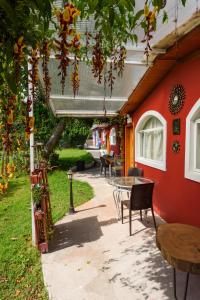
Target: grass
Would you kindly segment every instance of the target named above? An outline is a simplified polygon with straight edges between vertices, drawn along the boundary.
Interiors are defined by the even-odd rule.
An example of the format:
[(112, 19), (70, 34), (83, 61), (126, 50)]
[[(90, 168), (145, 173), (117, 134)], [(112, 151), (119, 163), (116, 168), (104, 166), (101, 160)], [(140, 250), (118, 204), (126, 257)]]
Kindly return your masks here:
[(79, 160), (83, 160), (86, 163), (91, 163), (93, 160), (93, 158), (91, 154), (84, 150), (80, 149), (75, 149), (72, 148), (68, 149), (63, 149), (57, 152), (59, 155), (60, 167), (65, 170), (67, 170), (71, 167), (75, 166), (77, 161)]
[[(24, 300), (44, 300), (48, 299), (48, 295), (44, 286), (39, 253), (35, 248), (31, 246), (31, 221), (30, 198), (30, 185), (28, 176), (23, 176), (12, 181), (10, 188), (7, 194), (0, 197), (0, 300), (7, 300), (17, 299)], [(55, 223), (60, 218), (68, 211), (69, 196), (69, 192), (66, 172), (58, 170), (49, 174), (49, 184), (51, 192), (51, 200), (53, 219)], [(73, 187), (74, 193), (74, 202), (77, 206), (93, 197), (93, 190), (87, 183), (74, 181)]]
[[(59, 170), (57, 170), (48, 175), (49, 182), (49, 184), (51, 191), (51, 202), (53, 214), (53, 221), (55, 222), (61, 218), (68, 211), (69, 205), (69, 183), (67, 177), (66, 172)], [(91, 187), (88, 183), (75, 180), (73, 182), (73, 193), (74, 205), (77, 206), (87, 201), (93, 197), (93, 191)]]

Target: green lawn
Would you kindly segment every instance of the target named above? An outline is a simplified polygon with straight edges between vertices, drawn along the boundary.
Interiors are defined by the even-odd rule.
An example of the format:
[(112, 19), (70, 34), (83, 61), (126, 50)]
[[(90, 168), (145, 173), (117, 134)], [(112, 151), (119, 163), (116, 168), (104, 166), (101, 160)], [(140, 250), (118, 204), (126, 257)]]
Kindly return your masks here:
[[(17, 299), (24, 300), (39, 300), (48, 299), (46, 291), (44, 287), (41, 268), (40, 256), (37, 250), (31, 246), (31, 221), (30, 198), (30, 185), (28, 176), (23, 176), (12, 181), (11, 186), (7, 194), (0, 197), (0, 300), (7, 300)], [(51, 194), (51, 199), (53, 218), (54, 222), (61, 218), (68, 211), (69, 196), (69, 192), (66, 172), (58, 170), (49, 174), (49, 183)], [(74, 181), (74, 201), (76, 206), (92, 198), (93, 196), (93, 190), (87, 183)]]
[(82, 160), (86, 162), (84, 163), (89, 163), (93, 161), (93, 158), (91, 154), (84, 150), (80, 149), (75, 149), (69, 148), (71, 149), (63, 149), (59, 151), (55, 151), (59, 154), (60, 167), (65, 170), (69, 169), (71, 167), (75, 166), (77, 161), (80, 160)]

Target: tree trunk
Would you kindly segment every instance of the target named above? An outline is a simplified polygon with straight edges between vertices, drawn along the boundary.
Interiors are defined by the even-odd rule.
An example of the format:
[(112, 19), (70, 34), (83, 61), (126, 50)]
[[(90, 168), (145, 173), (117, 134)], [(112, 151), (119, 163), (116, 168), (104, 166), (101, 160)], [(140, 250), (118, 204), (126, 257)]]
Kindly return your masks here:
[(52, 134), (50, 138), (46, 144), (45, 149), (45, 154), (46, 158), (48, 158), (50, 154), (58, 143), (66, 126), (66, 119), (62, 119), (57, 125), (54, 129)]

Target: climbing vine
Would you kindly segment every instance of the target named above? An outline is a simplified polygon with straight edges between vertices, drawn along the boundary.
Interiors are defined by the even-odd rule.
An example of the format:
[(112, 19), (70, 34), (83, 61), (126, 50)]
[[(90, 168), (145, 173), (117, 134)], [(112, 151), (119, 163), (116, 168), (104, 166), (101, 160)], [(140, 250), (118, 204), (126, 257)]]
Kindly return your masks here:
[[(16, 168), (12, 158), (17, 149), (21, 149), (34, 131), (34, 118), (30, 116), (31, 106), (36, 101), (39, 83), (43, 77), (44, 98), (47, 104), (50, 96), (51, 80), (48, 67), (52, 52), (57, 59), (62, 93), (65, 93), (66, 77), (70, 75), (74, 96), (77, 95), (80, 83), (79, 72), (79, 66), (80, 60), (87, 60), (91, 65), (91, 71), (99, 84), (104, 76), (107, 80), (112, 95), (113, 88), (116, 76), (122, 76), (126, 57), (126, 45), (128, 41), (137, 44), (138, 38), (135, 31), (135, 27), (142, 27), (144, 31), (145, 54), (148, 58), (151, 47), (150, 43), (156, 28), (157, 19), (159, 14), (163, 13), (163, 23), (168, 18), (165, 9), (166, 0), (146, 0), (143, 8), (136, 10), (135, 1), (129, 0), (110, 1), (94, 0), (75, 0), (71, 2), (63, 2), (63, 7), (58, 7), (58, 2), (51, 0), (36, 1), (32, 0), (8, 0), (0, 2), (0, 17), (1, 21), (0, 38), (0, 127), (2, 159), (1, 157), (0, 191), (4, 192), (8, 186), (8, 181)], [(86, 23), (85, 34), (80, 35), (76, 25), (81, 18)], [(87, 24), (91, 19), (94, 24), (92, 31)], [(184, 6), (187, 0), (179, 0)], [(28, 95), (28, 83), (32, 94)], [(40, 57), (42, 62), (40, 65)]]

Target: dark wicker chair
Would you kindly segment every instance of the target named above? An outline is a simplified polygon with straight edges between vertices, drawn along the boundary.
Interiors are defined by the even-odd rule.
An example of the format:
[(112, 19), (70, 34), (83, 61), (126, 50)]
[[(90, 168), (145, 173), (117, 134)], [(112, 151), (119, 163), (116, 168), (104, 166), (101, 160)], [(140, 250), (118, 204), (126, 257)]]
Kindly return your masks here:
[(133, 186), (131, 192), (130, 200), (122, 200), (121, 203), (121, 207), (122, 225), (123, 223), (123, 207), (126, 206), (129, 210), (129, 228), (130, 236), (132, 233), (132, 211), (140, 210), (140, 217), (142, 221), (142, 210), (147, 210), (145, 209), (151, 208), (155, 230), (157, 228), (153, 209), (152, 201), (152, 197), (154, 185), (154, 183), (147, 183), (149, 184), (145, 184), (137, 185)]
[(135, 167), (130, 167), (128, 170), (128, 176), (134, 176), (143, 177), (143, 169)]
[(108, 168), (109, 170), (109, 163), (107, 163), (104, 157), (100, 157), (100, 174), (102, 174), (104, 170), (104, 175), (106, 178), (106, 172)]

